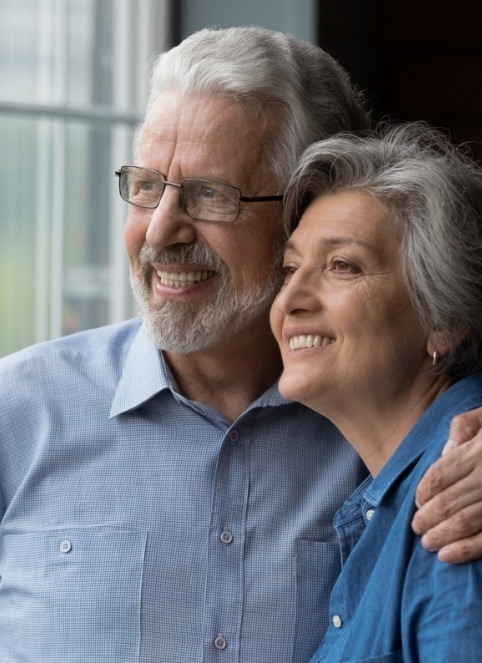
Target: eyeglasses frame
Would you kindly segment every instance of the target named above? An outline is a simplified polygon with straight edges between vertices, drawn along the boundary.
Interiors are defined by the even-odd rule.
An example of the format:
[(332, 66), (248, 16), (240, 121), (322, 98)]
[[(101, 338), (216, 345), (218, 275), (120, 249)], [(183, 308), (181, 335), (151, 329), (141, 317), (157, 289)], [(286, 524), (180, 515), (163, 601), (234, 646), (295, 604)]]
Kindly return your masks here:
[[(169, 182), (166, 177), (162, 172), (155, 170), (132, 165), (125, 165), (116, 170), (114, 174), (119, 178), (119, 194), (124, 201), (133, 206), (145, 209), (156, 209), (159, 205), (165, 190), (166, 186), (172, 186), (181, 190), (181, 204), (184, 211), (189, 217), (195, 220), (204, 220), (194, 216), (187, 211), (184, 204), (184, 200), (182, 192), (184, 183), (188, 181), (200, 182), (208, 184), (225, 186), (238, 192), (238, 207), (236, 217), (227, 223), (231, 223), (237, 220), (240, 212), (240, 202), (248, 203), (255, 202), (279, 202), (283, 200), (283, 195), (259, 196), (253, 197), (243, 196), (240, 189), (235, 186), (211, 180), (206, 180), (198, 178), (187, 178), (178, 183)], [(122, 195), (121, 186), (121, 178), (123, 170), (129, 168), (133, 168), (153, 173), (162, 177), (164, 181), (164, 186), (159, 196), (159, 199), (156, 205), (139, 205), (128, 200)]]

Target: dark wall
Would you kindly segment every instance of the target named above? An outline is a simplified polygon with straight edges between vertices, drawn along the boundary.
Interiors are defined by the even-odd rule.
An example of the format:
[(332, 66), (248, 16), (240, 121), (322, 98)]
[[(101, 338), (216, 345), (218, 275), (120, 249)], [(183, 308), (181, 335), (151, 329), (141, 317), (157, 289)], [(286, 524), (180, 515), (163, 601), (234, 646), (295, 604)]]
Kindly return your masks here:
[(435, 126), (447, 130), (455, 143), (468, 142), (475, 157), (482, 160), (482, 2), (478, 0), (459, 0), (448, 3), (432, 0), (406, 0), (396, 3), (385, 0), (341, 0), (335, 3), (331, 0), (317, 0), (318, 43), (335, 57), (351, 74), (353, 80), (365, 91), (375, 121), (388, 116), (394, 120), (424, 120)]

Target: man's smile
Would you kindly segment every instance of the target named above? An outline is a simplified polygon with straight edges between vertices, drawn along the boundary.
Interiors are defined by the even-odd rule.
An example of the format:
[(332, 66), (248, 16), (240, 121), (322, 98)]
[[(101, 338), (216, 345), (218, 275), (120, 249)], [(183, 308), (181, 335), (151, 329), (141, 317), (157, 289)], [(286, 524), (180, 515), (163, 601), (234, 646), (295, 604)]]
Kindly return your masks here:
[(217, 272), (210, 270), (182, 271), (184, 272), (173, 272), (161, 270), (155, 270), (162, 284), (170, 287), (179, 288), (198, 283), (213, 277)]

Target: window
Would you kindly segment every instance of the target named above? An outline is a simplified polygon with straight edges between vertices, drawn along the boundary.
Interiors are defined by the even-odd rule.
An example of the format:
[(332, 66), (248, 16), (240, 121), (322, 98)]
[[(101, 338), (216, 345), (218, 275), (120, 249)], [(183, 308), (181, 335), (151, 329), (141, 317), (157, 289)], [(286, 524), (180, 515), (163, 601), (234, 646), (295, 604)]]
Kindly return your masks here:
[(134, 313), (122, 236), (126, 207), (118, 195), (114, 169), (130, 161), (131, 132), (142, 117), (146, 99), (149, 64), (154, 54), (169, 47), (169, 0), (0, 0), (0, 254), (0, 356), (39, 341), (127, 318)]

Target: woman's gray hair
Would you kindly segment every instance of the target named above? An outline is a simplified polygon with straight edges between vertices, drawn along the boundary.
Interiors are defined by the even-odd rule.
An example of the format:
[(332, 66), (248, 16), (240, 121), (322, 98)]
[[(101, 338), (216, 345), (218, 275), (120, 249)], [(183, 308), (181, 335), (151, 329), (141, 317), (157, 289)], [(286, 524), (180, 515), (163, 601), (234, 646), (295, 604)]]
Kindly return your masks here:
[(439, 361), (436, 370), (458, 378), (482, 370), (482, 170), (459, 148), (454, 147), (443, 134), (422, 123), (411, 123), (382, 129), (369, 136), (362, 137), (342, 135), (316, 143), (304, 152), (285, 192), (284, 207), (286, 229), (288, 233), (295, 228), (308, 205), (319, 196), (350, 190), (369, 195), (387, 210), (387, 222), (393, 222), (401, 241), (401, 262), (405, 280), (413, 305), (426, 332), (437, 331), (448, 342), (450, 349)]
[[(246, 104), (260, 117), (271, 108), (278, 110), (278, 122), (273, 126), (265, 149), (268, 165), (283, 187), (297, 159), (305, 148), (311, 143), (341, 131), (358, 132), (369, 128), (369, 116), (363, 105), (362, 95), (351, 84), (348, 74), (333, 58), (320, 48), (282, 33), (256, 27), (236, 27), (227, 29), (204, 29), (191, 35), (174, 48), (160, 55), (153, 65), (147, 114), (163, 91), (174, 90), (182, 95), (205, 94), (220, 96)], [(135, 143), (138, 147), (142, 134), (141, 125)]]

